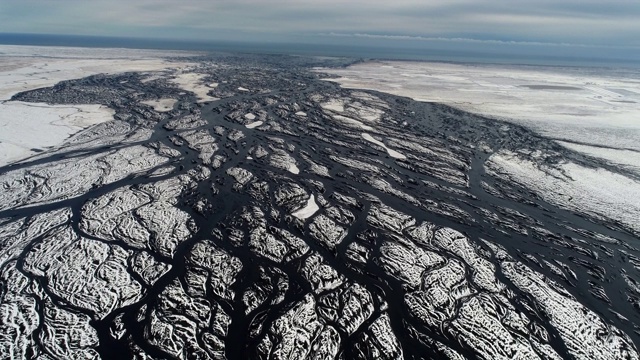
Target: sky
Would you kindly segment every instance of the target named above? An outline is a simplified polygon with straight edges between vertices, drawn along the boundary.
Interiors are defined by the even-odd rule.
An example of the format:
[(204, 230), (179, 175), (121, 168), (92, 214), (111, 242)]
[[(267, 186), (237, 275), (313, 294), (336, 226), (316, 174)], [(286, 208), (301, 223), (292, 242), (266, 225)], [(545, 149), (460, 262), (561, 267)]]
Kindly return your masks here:
[(0, 33), (34, 33), (80, 35), (117, 36), (205, 41), (238, 41), (346, 44), (385, 44), (390, 45), (458, 47), (469, 46), (493, 48), (508, 46), (526, 48), (566, 48), (595, 54), (605, 52), (640, 53), (640, 0), (383, 0), (315, 0), (21, 0), (0, 0)]

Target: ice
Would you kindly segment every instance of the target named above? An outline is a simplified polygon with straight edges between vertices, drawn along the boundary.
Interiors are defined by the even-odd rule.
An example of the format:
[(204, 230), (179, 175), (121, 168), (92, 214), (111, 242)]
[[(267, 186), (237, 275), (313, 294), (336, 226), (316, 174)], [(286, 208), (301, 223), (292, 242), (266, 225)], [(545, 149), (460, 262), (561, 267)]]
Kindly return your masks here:
[(7, 100), (16, 93), (33, 89), (52, 86), (63, 80), (83, 78), (92, 75), (104, 73), (122, 73), (132, 71), (153, 71), (162, 70), (178, 66), (184, 66), (186, 62), (171, 62), (164, 59), (166, 52), (153, 52), (142, 50), (131, 50), (118, 53), (112, 49), (91, 49), (18, 46), (0, 45), (0, 65), (9, 65), (8, 70), (0, 71), (0, 100)]
[(291, 173), (296, 175), (300, 173), (300, 171), (298, 167), (294, 164), (292, 163), (288, 166), (287, 170)]
[(340, 100), (334, 99), (331, 100), (325, 103), (322, 103), (321, 106), (322, 108), (330, 111), (339, 112), (343, 112), (344, 110), (344, 102)]
[(360, 129), (368, 131), (372, 131), (376, 130), (373, 127), (366, 125), (360, 121), (354, 119), (349, 117), (339, 115), (335, 115), (334, 114), (333, 119), (342, 124), (346, 125), (346, 126)]
[[(289, 67), (286, 56), (263, 66), (253, 54), (247, 63), (239, 57), (210, 57), (193, 66), (163, 71), (92, 77), (16, 95), (21, 101), (64, 103), (93, 99), (114, 108), (118, 120), (102, 122), (73, 136), (64, 144), (4, 170), (0, 176), (0, 358), (75, 359), (83, 358), (272, 359), (393, 359), (412, 358), (457, 359), (639, 359), (633, 341), (637, 340), (640, 256), (623, 222), (607, 219), (602, 214), (627, 208), (627, 223), (637, 209), (628, 205), (638, 194), (627, 190), (627, 203), (618, 203), (633, 177), (630, 171), (568, 150), (521, 127), (467, 113), (439, 104), (426, 104), (377, 92), (343, 90), (319, 81), (302, 66)], [(512, 91), (588, 92), (612, 99), (634, 94), (598, 85), (566, 85), (525, 82)], [(208, 105), (171, 82), (174, 76), (227, 98)], [(178, 99), (171, 110), (161, 114), (150, 108), (164, 99)], [(441, 81), (459, 81), (457, 74), (440, 74)], [(248, 131), (244, 124), (263, 121), (258, 131)], [(478, 86), (493, 87), (490, 79), (480, 79)], [(592, 176), (603, 177), (607, 183), (593, 182)], [(242, 84), (251, 92), (234, 91)], [(607, 204), (599, 200), (614, 193)]]
[(578, 144), (564, 141), (558, 141), (558, 143), (567, 148), (573, 150), (595, 157), (603, 159), (611, 163), (619, 165), (640, 175), (640, 154), (637, 150), (628, 149), (628, 150)]

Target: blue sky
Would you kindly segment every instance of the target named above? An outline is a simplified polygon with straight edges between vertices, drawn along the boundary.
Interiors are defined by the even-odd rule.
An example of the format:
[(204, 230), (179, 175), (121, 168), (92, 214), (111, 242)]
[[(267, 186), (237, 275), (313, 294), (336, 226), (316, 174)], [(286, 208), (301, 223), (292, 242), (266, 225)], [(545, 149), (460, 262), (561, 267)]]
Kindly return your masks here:
[(0, 0), (0, 33), (34, 33), (121, 36), (202, 40), (255, 41), (325, 43), (427, 43), (445, 46), (461, 44), (476, 46), (498, 46), (507, 45), (541, 47), (571, 47), (579, 49), (594, 49), (593, 53), (615, 49), (640, 50), (640, 0), (634, 0), (527, 0), (483, 0), (421, 0), (358, 0), (350, 1), (324, 0), (319, 1), (301, 0), (179, 0)]

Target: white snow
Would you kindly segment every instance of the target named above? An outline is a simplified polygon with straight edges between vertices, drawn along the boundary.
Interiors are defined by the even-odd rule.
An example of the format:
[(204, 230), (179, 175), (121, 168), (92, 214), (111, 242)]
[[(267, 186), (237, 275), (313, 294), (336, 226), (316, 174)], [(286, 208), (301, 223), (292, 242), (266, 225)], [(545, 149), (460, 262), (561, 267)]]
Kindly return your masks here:
[[(607, 160), (639, 174), (640, 125), (640, 71), (636, 69), (605, 69), (499, 65), (380, 61), (354, 65), (344, 69), (322, 69), (318, 71), (342, 77), (326, 80), (338, 82), (344, 88), (369, 89), (412, 98), (416, 100), (441, 103), (466, 111), (519, 124), (557, 141), (570, 149)], [(640, 183), (628, 177), (601, 169), (586, 168), (573, 163), (560, 164), (560, 168), (568, 177), (559, 170), (551, 170), (557, 177), (551, 176), (531, 162), (507, 153), (493, 155), (487, 164), (508, 174), (515, 180), (529, 187), (550, 202), (599, 217), (607, 217), (618, 220), (639, 232), (640, 226), (637, 220), (640, 216)]]
[(299, 111), (294, 114), (298, 116), (302, 116), (306, 117), (307, 115), (306, 113), (302, 111)]
[(491, 171), (509, 174), (511, 179), (530, 188), (547, 201), (579, 212), (584, 212), (599, 217), (608, 217), (619, 221), (636, 231), (640, 232), (640, 201), (640, 183), (622, 175), (602, 169), (593, 169), (584, 167), (571, 162), (561, 164), (559, 170), (551, 168), (539, 169), (533, 162), (519, 158), (516, 154), (504, 151), (491, 155), (487, 165)]
[(253, 120), (257, 117), (252, 113), (248, 113), (244, 115), (245, 118), (249, 120)]
[(240, 91), (245, 92), (249, 92), (249, 89), (242, 87), (238, 87), (237, 90)]
[(377, 140), (367, 133), (361, 133), (362, 137), (367, 141), (371, 142), (382, 147), (387, 151), (388, 155), (392, 157), (392, 158), (401, 159), (406, 159), (406, 156), (392, 149), (390, 149), (383, 143)]
[[(11, 55), (16, 47), (0, 45), (0, 100), (7, 100), (12, 96), (20, 92), (39, 88), (52, 86), (63, 80), (76, 79), (102, 73), (119, 73), (131, 71), (149, 71), (162, 70), (187, 64), (185, 63), (174, 63), (168, 62), (161, 58), (146, 58), (133, 55), (129, 58), (112, 58), (106, 59), (100, 57), (103, 52), (96, 49), (95, 58), (91, 59), (92, 49), (82, 49), (83, 58), (64, 58), (65, 52), (59, 56), (53, 53), (44, 58), (39, 56), (39, 47), (22, 47), (19, 57), (15, 57)], [(34, 54), (26, 58), (28, 52), (33, 48)]]
[(196, 96), (198, 98), (198, 102), (215, 101), (220, 99), (210, 96), (209, 97), (208, 92), (212, 89), (203, 83), (203, 79), (207, 76), (205, 74), (201, 74), (189, 72), (188, 68), (182, 70), (185, 72), (179, 73), (174, 79), (170, 80), (177, 85), (182, 89), (186, 91), (193, 92)]
[(189, 55), (190, 53), (123, 49), (99, 49), (0, 45), (0, 166), (23, 159), (36, 153), (30, 149), (40, 149), (61, 144), (69, 136), (92, 125), (112, 119), (113, 111), (99, 105), (76, 105), (54, 106), (43, 104), (31, 104), (7, 101), (14, 95), (20, 92), (54, 85), (63, 80), (76, 79), (102, 73), (110, 74), (134, 71), (159, 71), (191, 64), (186, 62), (169, 62), (163, 58), (168, 55), (175, 56)]
[(319, 210), (319, 207), (315, 201), (315, 198), (313, 194), (312, 194), (308, 200), (306, 206), (292, 213), (292, 217), (293, 216), (299, 219), (306, 219), (310, 217), (314, 214)]
[[(370, 89), (413, 98), (417, 100), (443, 103), (467, 111), (522, 124), (550, 137), (594, 144), (640, 150), (640, 95), (640, 70), (603, 69), (546, 67), (507, 65), (455, 64), (420, 62), (381, 61), (358, 64), (344, 69), (323, 69), (322, 72), (342, 76), (337, 79), (326, 79), (340, 83), (344, 88)], [(336, 110), (336, 101), (322, 105)]]
[(0, 167), (36, 154), (33, 149), (43, 150), (46, 148), (58, 145), (71, 135), (90, 126), (106, 121), (113, 120), (114, 110), (100, 105), (51, 105), (35, 103), (13, 102), (0, 102)]
[(564, 141), (557, 141), (558, 143), (567, 148), (579, 152), (584, 153), (591, 156), (603, 159), (615, 164), (621, 165), (629, 170), (636, 172), (640, 175), (640, 155), (638, 151), (609, 148), (591, 146), (566, 142)]
[(333, 119), (346, 125), (351, 127), (355, 127), (360, 129), (369, 131), (373, 131), (376, 130), (372, 127), (364, 124), (360, 121), (347, 117), (339, 115), (335, 115), (334, 114)]
[(329, 101), (320, 105), (324, 109), (336, 112), (344, 112), (344, 105), (343, 101), (337, 99), (333, 99)]
[(300, 173), (299, 168), (294, 163), (290, 163), (288, 167), (288, 171), (296, 175)]
[(263, 121), (257, 121), (249, 124), (245, 125), (247, 128), (252, 129), (262, 125), (263, 123)]

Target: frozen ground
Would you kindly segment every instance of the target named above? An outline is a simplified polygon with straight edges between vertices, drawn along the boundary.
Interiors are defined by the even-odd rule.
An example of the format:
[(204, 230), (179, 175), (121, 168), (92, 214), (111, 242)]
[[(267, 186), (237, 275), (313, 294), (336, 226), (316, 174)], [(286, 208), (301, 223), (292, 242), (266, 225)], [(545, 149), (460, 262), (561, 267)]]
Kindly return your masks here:
[[(342, 66), (346, 63), (300, 57), (243, 55), (212, 57), (180, 69), (91, 76), (17, 94), (6, 104), (34, 108), (47, 104), (47, 110), (73, 111), (77, 104), (104, 104), (115, 118), (74, 133), (60, 145), (0, 170), (0, 359), (384, 359), (513, 359), (640, 360), (640, 249), (636, 246), (640, 233), (629, 230), (635, 208), (629, 203), (640, 195), (623, 169), (577, 153), (522, 126), (474, 115), (441, 104), (420, 102), (374, 91), (346, 90), (308, 70), (317, 65)], [(206, 94), (221, 100), (203, 103), (193, 85), (214, 84)], [(177, 100), (170, 112), (157, 106), (161, 100)], [(602, 215), (612, 209), (629, 213), (612, 219)], [(175, 82), (176, 77), (190, 80), (183, 86)]]

